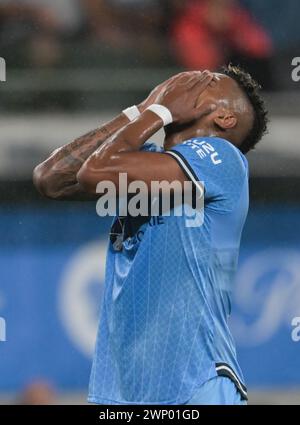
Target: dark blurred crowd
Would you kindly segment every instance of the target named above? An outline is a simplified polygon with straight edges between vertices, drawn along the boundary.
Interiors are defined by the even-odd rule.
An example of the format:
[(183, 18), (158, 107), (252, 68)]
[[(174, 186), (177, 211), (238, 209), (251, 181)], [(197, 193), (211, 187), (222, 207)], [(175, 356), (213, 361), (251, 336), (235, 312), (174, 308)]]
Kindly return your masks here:
[(273, 50), (272, 39), (259, 21), (259, 17), (254, 17), (238, 0), (0, 0), (0, 41), (1, 55), (5, 56), (13, 67), (32, 66), (47, 67), (65, 65), (72, 55), (76, 57), (78, 65), (89, 65), (84, 58), (87, 52), (102, 50), (105, 54), (97, 56), (99, 61), (106, 62), (110, 56), (116, 55), (124, 59), (122, 63), (127, 64), (166, 66), (177, 66), (184, 69), (217, 69), (230, 61), (243, 65), (256, 75), (263, 85), (268, 86), (272, 84), (269, 71)]

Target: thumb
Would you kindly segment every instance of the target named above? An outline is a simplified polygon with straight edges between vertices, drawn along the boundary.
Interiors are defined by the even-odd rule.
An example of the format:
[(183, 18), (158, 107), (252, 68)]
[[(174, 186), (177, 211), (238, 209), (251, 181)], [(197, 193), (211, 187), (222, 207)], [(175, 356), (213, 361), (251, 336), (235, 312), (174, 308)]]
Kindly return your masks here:
[(196, 107), (193, 112), (193, 119), (198, 119), (204, 116), (208, 115), (213, 112), (217, 109), (217, 105), (213, 103), (205, 103)]

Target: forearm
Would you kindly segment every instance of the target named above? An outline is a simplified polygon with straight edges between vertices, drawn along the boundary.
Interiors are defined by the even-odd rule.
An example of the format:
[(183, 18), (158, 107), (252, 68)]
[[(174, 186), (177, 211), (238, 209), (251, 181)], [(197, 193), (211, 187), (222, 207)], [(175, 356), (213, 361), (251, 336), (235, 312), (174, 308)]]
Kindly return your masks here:
[[(95, 186), (106, 176), (115, 176), (120, 168), (120, 159), (122, 155), (123, 166), (126, 170), (126, 161), (132, 163), (128, 165), (131, 170), (135, 158), (127, 158), (131, 151), (138, 151), (143, 143), (164, 125), (172, 123), (174, 116), (178, 123), (196, 120), (199, 113), (195, 106), (198, 98), (198, 92), (194, 90), (195, 86), (201, 84), (207, 84), (213, 77), (204, 71), (202, 74), (198, 72), (188, 73), (182, 73), (164, 82), (155, 88), (150, 94), (138, 107), (138, 114), (143, 113), (139, 118), (129, 116), (127, 111), (99, 129), (92, 132), (57, 150), (45, 161), (35, 168), (33, 177), (35, 185), (40, 192), (46, 196), (57, 199), (86, 199), (95, 194)], [(157, 102), (168, 111), (167, 116), (154, 113), (148, 109)], [(188, 118), (182, 118), (182, 107), (189, 112)], [(174, 110), (168, 110), (169, 103)], [(180, 101), (178, 101), (178, 89), (180, 96)], [(131, 119), (135, 120), (127, 126)], [(105, 169), (101, 169), (102, 165)]]
[(72, 142), (56, 150), (43, 162), (36, 167), (33, 174), (33, 180), (35, 185), (39, 192), (48, 197), (56, 199), (71, 199), (75, 200), (90, 199), (91, 195), (85, 193), (79, 185), (77, 181), (77, 174), (82, 165), (93, 152), (103, 143), (109, 139), (122, 128), (127, 125), (129, 121), (127, 117), (122, 113), (113, 120), (97, 129), (90, 132), (76, 139)]
[(157, 115), (150, 111), (145, 111), (138, 120), (128, 125), (110, 139), (104, 142), (87, 160), (83, 165), (77, 175), (77, 179), (84, 191), (92, 194), (96, 192), (96, 187), (99, 182), (106, 180), (113, 181), (117, 186), (119, 173), (124, 169), (131, 168), (132, 156), (130, 159), (128, 155), (139, 151), (142, 145), (155, 133), (163, 126), (163, 122)]

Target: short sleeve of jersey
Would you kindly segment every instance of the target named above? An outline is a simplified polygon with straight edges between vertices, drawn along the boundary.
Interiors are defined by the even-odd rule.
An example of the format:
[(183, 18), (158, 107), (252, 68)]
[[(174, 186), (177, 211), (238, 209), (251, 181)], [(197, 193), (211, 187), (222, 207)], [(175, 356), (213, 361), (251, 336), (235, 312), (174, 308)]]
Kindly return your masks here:
[(246, 181), (248, 178), (248, 168), (247, 161), (243, 154), (229, 142), (223, 139), (209, 137), (207, 138), (199, 138), (186, 141), (165, 152), (173, 156), (181, 167), (189, 179), (197, 185), (204, 187), (204, 198), (207, 206), (217, 210), (226, 212), (234, 209), (236, 203), (240, 197)]

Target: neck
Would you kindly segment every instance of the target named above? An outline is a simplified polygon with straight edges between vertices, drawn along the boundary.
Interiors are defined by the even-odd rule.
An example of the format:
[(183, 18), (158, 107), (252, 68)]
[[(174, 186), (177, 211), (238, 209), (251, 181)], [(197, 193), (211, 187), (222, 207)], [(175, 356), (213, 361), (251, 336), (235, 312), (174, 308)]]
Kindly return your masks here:
[(166, 134), (164, 144), (165, 149), (169, 149), (176, 145), (181, 143), (192, 138), (201, 137), (219, 137), (216, 131), (214, 131), (211, 129), (200, 128), (195, 126), (183, 127), (185, 126), (180, 126), (165, 132)]
[(229, 134), (224, 134), (216, 129), (200, 128), (195, 126), (191, 126), (187, 127), (182, 126), (174, 128), (167, 129), (164, 142), (164, 146), (165, 150), (170, 149), (174, 146), (192, 138), (203, 137), (218, 137), (223, 138), (227, 140), (237, 147), (239, 147), (240, 142), (234, 139), (236, 138)]

